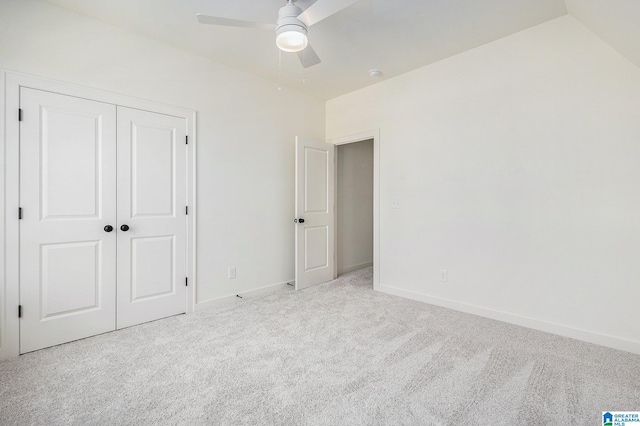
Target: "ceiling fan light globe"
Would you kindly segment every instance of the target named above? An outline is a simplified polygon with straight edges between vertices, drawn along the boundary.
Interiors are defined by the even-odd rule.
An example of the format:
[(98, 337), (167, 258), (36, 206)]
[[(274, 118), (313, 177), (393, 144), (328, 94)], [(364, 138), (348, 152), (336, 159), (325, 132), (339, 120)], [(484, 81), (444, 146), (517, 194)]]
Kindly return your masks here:
[(276, 44), (281, 51), (290, 52), (297, 52), (306, 48), (308, 44), (306, 32), (303, 28), (295, 25), (288, 25), (278, 28), (276, 40)]

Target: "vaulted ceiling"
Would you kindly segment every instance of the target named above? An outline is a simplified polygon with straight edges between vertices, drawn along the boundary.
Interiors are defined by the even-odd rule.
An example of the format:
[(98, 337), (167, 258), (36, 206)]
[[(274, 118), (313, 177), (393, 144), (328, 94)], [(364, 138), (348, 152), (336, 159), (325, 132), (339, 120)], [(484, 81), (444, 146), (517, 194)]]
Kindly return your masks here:
[[(309, 41), (322, 60), (320, 64), (304, 70), (294, 53), (278, 53), (273, 32), (253, 29), (220, 27), (198, 24), (196, 13), (274, 24), (279, 9), (286, 0), (45, 0), (51, 3), (227, 65), (269, 79), (275, 83), (325, 99), (332, 98), (473, 48), (569, 13), (640, 67), (640, 0), (361, 0), (310, 28)], [(317, 0), (298, 0), (297, 4), (304, 10)], [(367, 72), (373, 68), (380, 69), (383, 74), (375, 79)]]

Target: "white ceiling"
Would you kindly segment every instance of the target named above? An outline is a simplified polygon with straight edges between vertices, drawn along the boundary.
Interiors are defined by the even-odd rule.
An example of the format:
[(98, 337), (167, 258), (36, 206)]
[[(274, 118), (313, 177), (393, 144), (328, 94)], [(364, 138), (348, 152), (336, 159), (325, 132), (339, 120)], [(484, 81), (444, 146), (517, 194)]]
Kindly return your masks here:
[[(52, 3), (227, 65), (265, 78), (282, 85), (325, 99), (329, 99), (380, 81), (368, 75), (368, 69), (379, 68), (383, 73), (382, 78), (389, 78), (484, 44), (566, 14), (568, 5), (571, 13), (588, 21), (601, 22), (600, 16), (603, 9), (611, 9), (610, 0), (566, 0), (537, 0), (361, 0), (309, 29), (309, 40), (323, 62), (304, 71), (295, 54), (282, 53), (282, 70), (279, 74), (279, 52), (275, 45), (275, 35), (269, 31), (240, 28), (227, 28), (198, 24), (196, 13), (275, 24), (278, 10), (286, 0), (45, 0)], [(600, 33), (616, 32), (616, 19), (625, 19), (630, 23), (626, 31), (638, 36), (639, 19), (625, 18), (625, 11), (638, 12), (640, 0), (611, 0), (624, 8), (613, 15), (606, 15)], [(638, 37), (630, 46), (621, 46), (633, 52), (640, 46)], [(297, 4), (304, 9), (315, 0), (298, 0)], [(635, 53), (640, 65), (640, 49)], [(619, 33), (615, 40), (625, 37)]]

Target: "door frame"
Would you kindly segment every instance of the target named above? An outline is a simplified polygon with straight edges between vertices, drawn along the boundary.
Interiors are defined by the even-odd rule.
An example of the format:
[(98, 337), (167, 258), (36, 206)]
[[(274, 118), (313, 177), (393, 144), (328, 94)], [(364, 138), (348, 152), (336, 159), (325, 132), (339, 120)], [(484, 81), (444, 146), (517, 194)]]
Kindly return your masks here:
[(19, 328), (18, 309), (20, 292), (19, 277), (19, 246), (20, 242), (18, 212), (19, 203), (20, 165), (18, 106), (20, 98), (20, 88), (25, 87), (137, 109), (175, 116), (186, 120), (188, 141), (187, 150), (187, 203), (189, 210), (187, 217), (187, 242), (186, 267), (188, 279), (186, 307), (187, 314), (194, 311), (196, 295), (196, 154), (196, 111), (120, 94), (7, 70), (3, 70), (0, 74), (0, 86), (4, 91), (4, 98), (0, 105), (0, 129), (4, 123), (5, 132), (3, 136), (4, 149), (0, 149), (0, 164), (4, 165), (4, 174), (0, 173), (0, 199), (4, 199), (4, 208), (0, 213), (0, 227), (5, 240), (0, 242), (0, 360), (19, 356)]
[[(327, 142), (336, 146), (360, 142), (368, 140), (373, 140), (373, 198), (374, 202), (373, 209), (373, 289), (379, 292), (380, 282), (380, 217), (379, 219), (380, 204), (380, 129), (376, 129), (354, 134), (328, 139)], [(337, 175), (337, 154), (333, 158), (336, 163), (334, 167), (334, 185), (338, 186)], [(334, 249), (334, 278), (337, 278), (337, 250)], [(337, 217), (337, 190), (334, 190), (334, 217)], [(337, 233), (337, 226), (334, 226), (334, 233)], [(334, 241), (337, 241), (337, 235), (334, 235)]]

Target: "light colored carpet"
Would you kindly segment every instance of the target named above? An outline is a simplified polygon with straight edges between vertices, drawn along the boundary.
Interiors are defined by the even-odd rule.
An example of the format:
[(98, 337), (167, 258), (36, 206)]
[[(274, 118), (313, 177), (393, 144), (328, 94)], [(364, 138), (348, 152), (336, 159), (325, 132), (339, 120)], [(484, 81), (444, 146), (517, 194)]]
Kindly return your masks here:
[(1, 425), (122, 424), (214, 424), (447, 425), (588, 425), (601, 424), (602, 410), (640, 410), (640, 356), (502, 323), (371, 291), (371, 268), (350, 273), (333, 282), (299, 292), (285, 290), (221, 309), (174, 317), (24, 355), (17, 359), (0, 363), (0, 421)]

